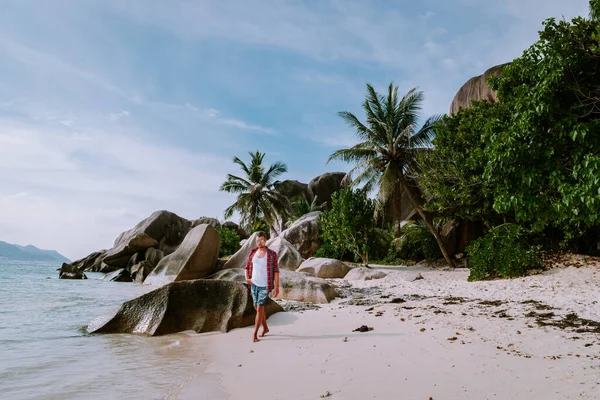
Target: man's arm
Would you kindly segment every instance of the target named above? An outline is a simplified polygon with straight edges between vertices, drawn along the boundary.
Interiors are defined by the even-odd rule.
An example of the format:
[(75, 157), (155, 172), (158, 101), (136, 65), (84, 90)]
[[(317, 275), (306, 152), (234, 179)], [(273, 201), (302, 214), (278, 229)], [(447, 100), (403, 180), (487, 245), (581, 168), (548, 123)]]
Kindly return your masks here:
[(279, 293), (279, 279), (280, 277), (278, 265), (278, 260), (277, 255), (278, 254), (274, 253), (273, 266), (273, 276), (274, 280), (273, 297), (277, 297)]
[(278, 296), (279, 292), (279, 271), (275, 271), (277, 272), (274, 272), (274, 283), (273, 296), (276, 297)]
[(253, 265), (252, 264), (252, 259), (254, 252), (252, 250), (248, 258), (245, 268), (245, 280), (248, 285), (249, 285), (252, 283), (250, 278)]

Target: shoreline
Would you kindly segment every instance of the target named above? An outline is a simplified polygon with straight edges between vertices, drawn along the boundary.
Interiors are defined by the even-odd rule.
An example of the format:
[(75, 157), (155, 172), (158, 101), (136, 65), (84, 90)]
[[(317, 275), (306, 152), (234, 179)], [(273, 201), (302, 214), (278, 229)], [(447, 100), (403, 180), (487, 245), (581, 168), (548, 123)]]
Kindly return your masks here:
[[(209, 398), (233, 400), (252, 398), (251, 394), (261, 387), (259, 397), (271, 399), (367, 399), (405, 398), (410, 399), (600, 399), (600, 332), (600, 328), (586, 323), (600, 320), (599, 294), (600, 270), (597, 266), (553, 268), (541, 274), (517, 279), (466, 283), (467, 270), (444, 271), (432, 268), (383, 268), (389, 275), (381, 280), (351, 282), (333, 279), (343, 297), (316, 310), (275, 314), (269, 320), (270, 334), (258, 343), (251, 343), (251, 327), (234, 330), (226, 334), (199, 335), (198, 339), (205, 350), (206, 368), (192, 380), (180, 398)], [(210, 398), (201, 390), (207, 375), (219, 386), (219, 392)], [(367, 332), (351, 332), (362, 325), (374, 328)], [(575, 313), (579, 319), (564, 318)], [(413, 280), (418, 272), (424, 279)]]

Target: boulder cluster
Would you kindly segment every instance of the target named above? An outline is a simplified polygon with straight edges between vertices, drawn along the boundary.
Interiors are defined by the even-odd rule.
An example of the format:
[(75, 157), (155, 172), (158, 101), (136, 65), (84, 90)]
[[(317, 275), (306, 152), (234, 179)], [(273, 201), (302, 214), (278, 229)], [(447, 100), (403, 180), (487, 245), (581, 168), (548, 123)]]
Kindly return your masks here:
[[(240, 249), (229, 257), (219, 260), (220, 238), (217, 228), (222, 224), (215, 218), (189, 220), (163, 209), (154, 213), (117, 237), (112, 248), (95, 252), (84, 258), (62, 266), (59, 277), (65, 279), (86, 279), (85, 272), (104, 272), (104, 280), (119, 282), (134, 282), (157, 286), (155, 290), (123, 304), (114, 317), (97, 319), (88, 326), (90, 333), (131, 333), (158, 335), (188, 330), (199, 332), (224, 331), (253, 324), (255, 312), (250, 293), (245, 282), (244, 269), (251, 251), (255, 246), (256, 232), (248, 237), (238, 225), (230, 221), (223, 223), (224, 228), (232, 229), (245, 238)], [(355, 279), (378, 279), (386, 274), (365, 268), (353, 268), (338, 260), (313, 257), (319, 246), (318, 238), (320, 210), (308, 213), (292, 223), (278, 235), (267, 242), (268, 247), (277, 252), (280, 271), (280, 288), (279, 299), (302, 302), (327, 303), (339, 295), (328, 279), (342, 278)], [(318, 197), (327, 203), (342, 184), (343, 173), (328, 173), (316, 178), (307, 185), (294, 181), (286, 181), (291, 196), (297, 192), (311, 198)], [(267, 315), (283, 310), (277, 303), (270, 301), (267, 307)]]

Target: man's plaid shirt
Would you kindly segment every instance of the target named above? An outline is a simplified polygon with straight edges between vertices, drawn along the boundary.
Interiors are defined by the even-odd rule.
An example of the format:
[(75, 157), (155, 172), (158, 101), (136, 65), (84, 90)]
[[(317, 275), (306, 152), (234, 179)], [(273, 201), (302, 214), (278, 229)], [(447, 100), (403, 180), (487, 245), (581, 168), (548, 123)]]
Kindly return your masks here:
[[(268, 293), (274, 289), (274, 273), (279, 272), (277, 256), (276, 252), (268, 248), (267, 249), (267, 278), (268, 282), (267, 289)], [(253, 263), (253, 258), (258, 249), (257, 247), (250, 252), (245, 269), (248, 270), (248, 276), (251, 280), (252, 275)]]

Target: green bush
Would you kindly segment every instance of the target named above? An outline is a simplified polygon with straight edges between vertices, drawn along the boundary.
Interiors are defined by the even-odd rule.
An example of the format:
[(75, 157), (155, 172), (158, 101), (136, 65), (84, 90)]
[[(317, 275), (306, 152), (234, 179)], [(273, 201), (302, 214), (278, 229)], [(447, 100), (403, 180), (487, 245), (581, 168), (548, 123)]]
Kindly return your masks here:
[(394, 249), (397, 257), (404, 259), (416, 261), (424, 259), (430, 262), (443, 257), (435, 238), (427, 226), (421, 221), (414, 223), (409, 223), (403, 226), (400, 231), (400, 237), (394, 241)]
[(222, 257), (234, 254), (238, 250), (240, 249), (240, 244), (241, 238), (234, 230), (223, 227), (217, 227), (216, 229), (220, 236), (221, 240), (221, 244), (219, 253), (219, 257)]
[(318, 248), (315, 254), (315, 257), (331, 258), (336, 259), (341, 259), (343, 255), (341, 250), (330, 243), (329, 242), (325, 242)]
[(518, 225), (509, 223), (498, 226), (470, 244), (466, 251), (470, 257), (468, 264), (470, 271), (468, 281), (474, 281), (497, 277), (510, 278), (524, 276), (528, 270), (541, 268), (542, 264), (540, 245), (530, 245), (531, 238), (526, 230)]
[(356, 261), (361, 260), (364, 264), (368, 264), (369, 256), (375, 228), (373, 217), (375, 206), (375, 202), (367, 197), (366, 191), (360, 189), (354, 190), (348, 186), (332, 194), (332, 207), (321, 215), (320, 219), (323, 244), (332, 247), (324, 249), (322, 252), (333, 250), (339, 254), (353, 253)]

